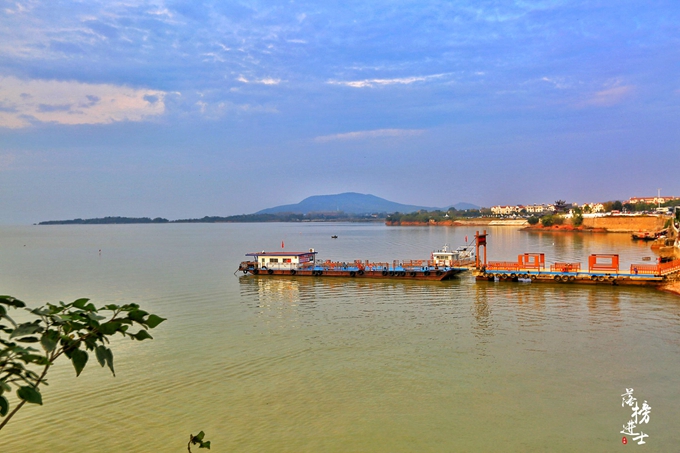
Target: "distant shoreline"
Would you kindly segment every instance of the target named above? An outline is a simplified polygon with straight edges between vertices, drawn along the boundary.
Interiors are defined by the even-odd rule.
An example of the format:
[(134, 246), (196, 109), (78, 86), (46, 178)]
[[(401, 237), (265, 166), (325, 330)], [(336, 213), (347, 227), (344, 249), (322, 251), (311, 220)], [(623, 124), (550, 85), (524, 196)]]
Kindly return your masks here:
[(56, 220), (45, 221), (34, 224), (39, 226), (60, 225), (105, 225), (128, 224), (160, 224), (183, 223), (272, 223), (276, 222), (289, 223), (308, 223), (331, 222), (346, 222), (371, 223), (384, 222), (385, 218), (362, 218), (358, 217), (340, 218), (293, 218), (268, 214), (263, 215), (245, 215), (226, 217), (208, 216), (197, 219), (186, 219), (170, 220), (163, 218), (156, 218), (152, 219), (147, 217), (140, 218), (120, 217), (110, 217), (86, 219)]

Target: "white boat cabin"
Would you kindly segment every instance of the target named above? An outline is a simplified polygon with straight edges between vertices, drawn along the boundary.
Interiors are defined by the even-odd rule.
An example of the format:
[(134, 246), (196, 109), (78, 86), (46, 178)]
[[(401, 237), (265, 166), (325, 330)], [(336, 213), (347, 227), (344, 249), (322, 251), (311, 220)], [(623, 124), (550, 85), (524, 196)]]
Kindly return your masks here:
[(452, 267), (464, 260), (468, 260), (474, 258), (475, 254), (474, 250), (472, 246), (463, 246), (459, 247), (454, 251), (449, 249), (448, 243), (440, 250), (433, 252), (432, 253), (431, 257), (436, 266), (445, 266)]
[(288, 252), (284, 251), (270, 252), (259, 252), (247, 253), (246, 256), (252, 256), (260, 269), (266, 269), (295, 268), (305, 264), (314, 264), (317, 252), (311, 249), (307, 252)]

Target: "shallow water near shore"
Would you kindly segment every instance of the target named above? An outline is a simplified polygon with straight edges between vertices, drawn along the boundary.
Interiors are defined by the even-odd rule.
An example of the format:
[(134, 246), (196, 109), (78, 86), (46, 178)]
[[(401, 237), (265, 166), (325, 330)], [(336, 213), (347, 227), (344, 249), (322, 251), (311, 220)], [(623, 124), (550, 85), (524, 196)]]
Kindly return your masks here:
[[(100, 368), (93, 358), (78, 379), (70, 365), (62, 361), (51, 371), (42, 406), (25, 407), (0, 434), (0, 452), (61, 452), (65, 451), (130, 452), (185, 451), (189, 435), (204, 429), (214, 451), (283, 452), (615, 451), (623, 448), (621, 431), (632, 415), (620, 396), (629, 388), (652, 407), (649, 423), (640, 425), (648, 451), (677, 451), (680, 410), (680, 297), (651, 289), (624, 287), (475, 282), (469, 274), (447, 282), (414, 282), (391, 280), (244, 277), (233, 273), (248, 251), (273, 250), (317, 249), (320, 259), (355, 260), (427, 259), (431, 251), (447, 243), (454, 247), (474, 237), (475, 227), (388, 227), (378, 224), (276, 224), (199, 224), (0, 227), (0, 293), (13, 295), (33, 305), (88, 296), (97, 304), (134, 302), (168, 320), (152, 331), (153, 341), (116, 340), (113, 345), (117, 377)], [(623, 268), (653, 254), (647, 244), (633, 242), (626, 234), (579, 235), (524, 232), (512, 227), (490, 227), (488, 258), (514, 261), (520, 252), (545, 252), (547, 262), (568, 261), (586, 263), (589, 253), (619, 253)], [(628, 436), (628, 449), (642, 448)]]

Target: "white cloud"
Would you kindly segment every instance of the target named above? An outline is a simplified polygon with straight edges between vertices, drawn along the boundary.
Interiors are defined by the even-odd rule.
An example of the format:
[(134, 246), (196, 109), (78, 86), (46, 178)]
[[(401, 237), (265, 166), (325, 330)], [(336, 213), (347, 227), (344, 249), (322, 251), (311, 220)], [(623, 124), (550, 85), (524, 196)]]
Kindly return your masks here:
[(336, 81), (332, 80), (327, 82), (327, 84), (348, 86), (355, 88), (361, 88), (399, 84), (406, 85), (418, 82), (422, 82), (443, 77), (447, 74), (435, 74), (437, 75), (407, 77), (403, 78), (381, 79), (367, 79), (355, 81)]
[(0, 127), (15, 128), (27, 127), (34, 122), (47, 122), (70, 125), (83, 124), (105, 124), (120, 121), (142, 121), (150, 117), (163, 114), (165, 110), (164, 98), (166, 93), (158, 90), (138, 89), (106, 84), (89, 84), (72, 81), (32, 80), (25, 81), (14, 77), (0, 77)]
[(279, 79), (269, 78), (265, 78), (258, 81), (256, 82), (259, 83), (267, 85), (277, 85), (282, 81)]
[(358, 140), (391, 137), (405, 137), (414, 136), (422, 134), (425, 131), (421, 129), (377, 129), (379, 130), (360, 131), (337, 134), (316, 137), (314, 141), (323, 143), (332, 141), (347, 140)]
[(250, 80), (246, 78), (242, 75), (240, 75), (236, 80), (240, 82), (248, 84), (249, 83), (261, 84), (268, 85), (277, 85), (281, 83), (280, 79), (271, 78), (269, 77), (261, 79), (256, 79)]

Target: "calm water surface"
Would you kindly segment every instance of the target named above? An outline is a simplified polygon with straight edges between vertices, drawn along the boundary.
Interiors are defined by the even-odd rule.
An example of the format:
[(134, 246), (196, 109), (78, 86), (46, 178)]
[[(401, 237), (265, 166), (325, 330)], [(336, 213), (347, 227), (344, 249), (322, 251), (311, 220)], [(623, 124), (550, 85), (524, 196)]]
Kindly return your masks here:
[[(171, 225), (41, 226), (0, 227), (0, 293), (13, 295), (33, 305), (89, 297), (98, 304), (134, 302), (169, 319), (152, 332), (156, 339), (140, 343), (121, 339), (114, 343), (116, 378), (99, 367), (94, 358), (79, 378), (65, 361), (51, 370), (50, 385), (43, 389), (45, 406), (25, 407), (0, 435), (0, 452), (183, 452), (190, 434), (204, 429), (216, 452), (344, 452), (561, 451), (678, 450), (680, 410), (680, 297), (647, 289), (474, 282), (470, 275), (448, 282), (426, 282), (239, 277), (232, 274), (247, 252), (279, 249), (283, 240), (286, 250), (317, 249), (320, 259), (357, 260), (427, 259), (431, 251), (447, 243), (456, 246), (473, 237), (475, 229), (435, 227), (389, 227), (371, 224), (176, 224)], [(584, 264), (589, 253), (620, 253), (623, 267), (652, 255), (646, 245), (633, 243), (627, 235), (583, 235), (526, 233), (513, 228), (491, 228), (489, 259), (513, 261), (520, 252), (544, 252), (548, 261), (579, 261)], [(631, 418), (630, 408), (621, 406), (621, 394), (628, 388), (652, 407), (649, 425), (640, 425), (648, 437), (644, 446), (621, 444), (621, 427)]]

